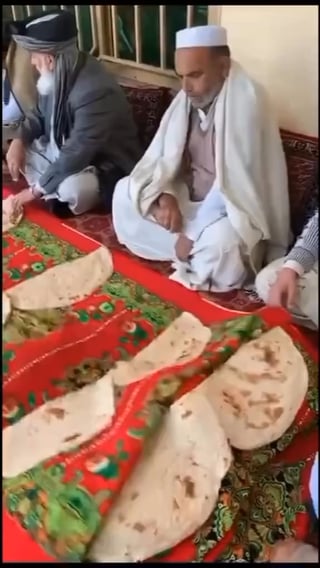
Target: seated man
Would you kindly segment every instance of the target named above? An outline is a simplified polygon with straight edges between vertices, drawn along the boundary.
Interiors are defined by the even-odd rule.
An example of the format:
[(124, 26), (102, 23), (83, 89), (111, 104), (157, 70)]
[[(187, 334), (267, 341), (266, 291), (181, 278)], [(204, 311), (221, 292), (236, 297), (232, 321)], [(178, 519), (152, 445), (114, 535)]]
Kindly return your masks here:
[(262, 270), (257, 276), (256, 285), (257, 292), (265, 303), (275, 306), (284, 306), (292, 312), (296, 321), (302, 325), (318, 328), (318, 297), (319, 293), (318, 276), (319, 234), (319, 215), (317, 210), (307, 224), (301, 236), (287, 256), (273, 262)]
[(117, 180), (131, 171), (140, 156), (138, 139), (130, 107), (122, 90), (103, 64), (90, 55), (80, 52), (77, 47), (77, 30), (74, 16), (69, 11), (55, 11), (39, 18), (32, 17), (22, 22), (14, 22), (12, 38), (17, 44), (31, 53), (31, 61), (40, 75), (37, 85), (39, 96), (38, 108), (29, 113), (17, 132), (7, 154), (7, 164), (13, 180), (17, 180), (20, 172), (25, 176), (29, 187), (15, 197), (15, 206), (19, 207), (30, 200), (41, 197), (47, 200), (53, 200), (53, 211), (59, 215), (65, 216), (70, 211), (77, 216), (95, 207), (100, 201), (100, 191), (104, 192), (106, 206), (110, 210), (113, 190)]
[(230, 58), (226, 30), (218, 26), (202, 26), (178, 31), (176, 38), (175, 68), (183, 87), (167, 109), (152, 143), (129, 177), (117, 183), (113, 201), (113, 221), (118, 240), (138, 256), (153, 260), (173, 260), (176, 271), (171, 277), (189, 288), (222, 292), (241, 287), (260, 269), (263, 258), (274, 259), (285, 253), (289, 244), (289, 206), (286, 165), (279, 132), (270, 112), (263, 89), (248, 77), (242, 68)]

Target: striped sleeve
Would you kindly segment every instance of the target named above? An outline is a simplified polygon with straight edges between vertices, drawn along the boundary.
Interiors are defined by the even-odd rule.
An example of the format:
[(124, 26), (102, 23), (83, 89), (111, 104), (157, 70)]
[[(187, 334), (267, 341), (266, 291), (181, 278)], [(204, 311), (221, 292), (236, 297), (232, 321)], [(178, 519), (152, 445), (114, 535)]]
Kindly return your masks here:
[(289, 266), (293, 264), (297, 264), (301, 267), (303, 272), (309, 272), (312, 268), (318, 259), (319, 253), (319, 217), (318, 209), (315, 214), (310, 219), (304, 229), (302, 234), (298, 239), (286, 258), (284, 264)]

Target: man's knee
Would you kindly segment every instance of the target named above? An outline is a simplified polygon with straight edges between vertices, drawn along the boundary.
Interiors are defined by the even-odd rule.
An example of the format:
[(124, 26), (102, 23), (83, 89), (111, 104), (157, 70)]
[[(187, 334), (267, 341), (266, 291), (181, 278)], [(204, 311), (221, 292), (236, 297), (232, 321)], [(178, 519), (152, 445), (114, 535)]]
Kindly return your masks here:
[(93, 192), (98, 193), (99, 187), (98, 180), (96, 176), (93, 172), (84, 172), (78, 174), (72, 175), (64, 179), (60, 184), (58, 189), (58, 193), (60, 200), (66, 202), (73, 202), (76, 195), (78, 199), (82, 194), (88, 195), (88, 194)]
[(57, 193), (59, 201), (67, 203), (70, 209), (74, 215), (79, 215), (87, 212), (97, 207), (100, 201), (99, 184), (98, 179), (93, 172), (83, 172), (78, 174), (67, 177), (59, 186)]
[(126, 177), (121, 179), (116, 183), (113, 194), (112, 201), (112, 216), (114, 229), (116, 234), (119, 239), (126, 239), (128, 226), (127, 221), (137, 214), (133, 203), (129, 196), (129, 176)]
[(126, 176), (117, 181), (114, 188), (113, 195), (113, 210), (118, 208), (121, 207), (124, 202), (132, 202), (128, 199), (129, 183), (130, 177)]

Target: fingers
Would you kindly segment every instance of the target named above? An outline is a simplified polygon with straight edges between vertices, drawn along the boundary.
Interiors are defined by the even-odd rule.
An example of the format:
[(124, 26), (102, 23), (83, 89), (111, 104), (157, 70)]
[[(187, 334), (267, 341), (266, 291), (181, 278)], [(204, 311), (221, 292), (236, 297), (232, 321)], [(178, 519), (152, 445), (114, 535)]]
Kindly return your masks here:
[(20, 169), (18, 163), (14, 161), (10, 161), (9, 160), (8, 165), (9, 172), (13, 181), (16, 182), (19, 180)]
[(164, 209), (157, 211), (155, 217), (158, 223), (167, 230), (173, 233), (179, 233), (182, 228), (182, 218), (181, 214), (179, 210), (175, 210), (173, 211), (168, 209)]
[(180, 233), (182, 229), (182, 217), (180, 213), (180, 211), (177, 211), (171, 214), (170, 231), (173, 233)]
[(171, 224), (171, 220), (170, 215), (164, 215), (163, 218), (162, 226), (167, 230), (170, 230)]
[(271, 287), (267, 303), (271, 306), (275, 306), (274, 307), (283, 305), (282, 304), (282, 295), (280, 287), (275, 284)]
[(296, 286), (296, 282), (293, 281), (292, 280), (288, 286), (287, 295), (287, 304), (288, 308), (292, 310), (294, 308), (296, 297), (297, 288)]

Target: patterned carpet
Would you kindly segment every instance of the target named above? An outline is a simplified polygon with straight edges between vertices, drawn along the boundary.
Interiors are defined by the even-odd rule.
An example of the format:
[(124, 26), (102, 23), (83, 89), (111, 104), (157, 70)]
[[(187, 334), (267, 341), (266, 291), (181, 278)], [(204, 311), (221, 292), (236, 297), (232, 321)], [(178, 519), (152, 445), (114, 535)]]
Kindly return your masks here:
[[(123, 246), (118, 243), (113, 228), (111, 216), (100, 214), (89, 213), (66, 221), (67, 224), (76, 230), (100, 242), (109, 248), (125, 251), (128, 255), (132, 255)], [(254, 292), (250, 292), (243, 290), (237, 290), (227, 293), (220, 294), (203, 292), (201, 294), (207, 301), (214, 302), (225, 308), (240, 311), (251, 312), (264, 305)], [(169, 262), (158, 262), (141, 260), (141, 262), (150, 268), (168, 276), (171, 271)]]
[[(112, 223), (111, 216), (99, 212), (82, 215), (78, 217), (74, 217), (64, 221), (68, 225), (74, 229), (103, 244), (109, 248), (123, 251), (132, 256), (123, 246), (119, 244), (116, 238)], [(251, 312), (256, 310), (264, 305), (253, 291), (237, 290), (231, 292), (219, 294), (216, 293), (202, 292), (201, 295), (207, 301), (216, 303), (222, 307), (236, 311)], [(170, 264), (171, 263), (148, 261), (140, 259), (141, 263), (158, 272), (167, 275), (171, 273)], [(9, 188), (13, 191), (21, 190), (24, 186), (23, 180), (15, 185), (8, 174), (5, 164), (3, 164), (3, 185)]]
[[(116, 249), (125, 252), (130, 256), (134, 256), (123, 246), (117, 241), (113, 227), (111, 216), (99, 213), (91, 213), (69, 219), (66, 222), (69, 226), (112, 249)], [(233, 290), (235, 291), (220, 294), (207, 292), (201, 292), (200, 294), (206, 301), (215, 303), (226, 309), (250, 313), (264, 306), (264, 304), (259, 298), (254, 291), (240, 290)], [(171, 275), (170, 263), (150, 261), (140, 259), (140, 262), (152, 269), (166, 275)], [(304, 328), (304, 334), (311, 340), (314, 345), (318, 345), (318, 333)]]

